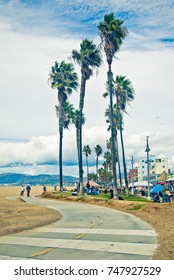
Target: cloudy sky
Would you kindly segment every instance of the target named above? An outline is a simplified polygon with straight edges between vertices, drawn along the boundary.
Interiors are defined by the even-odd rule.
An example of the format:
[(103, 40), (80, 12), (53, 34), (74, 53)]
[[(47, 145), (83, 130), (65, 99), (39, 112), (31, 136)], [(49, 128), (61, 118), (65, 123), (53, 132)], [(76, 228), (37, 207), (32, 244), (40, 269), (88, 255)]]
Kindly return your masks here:
[[(79, 44), (83, 38), (92, 39), (97, 45), (100, 41), (97, 26), (106, 13), (114, 12), (115, 16), (124, 21), (129, 33), (113, 64), (114, 77), (119, 74), (127, 76), (132, 82), (135, 92), (135, 99), (128, 110), (128, 114), (124, 119), (124, 136), (127, 162), (129, 167), (132, 154), (136, 162), (138, 157), (145, 156), (146, 137), (148, 134), (152, 154), (169, 158), (169, 168), (174, 168), (174, 132), (173, 128), (174, 112), (173, 78), (174, 60), (174, 17), (174, 0), (103, 0), (99, 1), (73, 0), (0, 0), (0, 98), (0, 173), (7, 172), (19, 172), (31, 174), (47, 173), (55, 175), (58, 171), (57, 161), (58, 157), (58, 122), (55, 112), (55, 106), (57, 102), (57, 95), (56, 90), (51, 89), (48, 83), (49, 71), (55, 61), (67, 60), (70, 56), (72, 49), (79, 49)], [(107, 66), (103, 54), (103, 64), (99, 71), (98, 76), (94, 75), (87, 84), (84, 112), (86, 116), (86, 121), (83, 131), (83, 145), (89, 144), (92, 149), (96, 144), (100, 144), (106, 151), (106, 141), (109, 137), (106, 127), (104, 113), (109, 101), (102, 97), (105, 87)], [(64, 161), (64, 175), (78, 175), (74, 128), (70, 126), (70, 130), (65, 132), (63, 153)], [(78, 106), (79, 92), (74, 92), (70, 99), (74, 106)], [(90, 171), (94, 171), (95, 157), (94, 151), (90, 158)], [(75, 66), (78, 73), (79, 69)]]

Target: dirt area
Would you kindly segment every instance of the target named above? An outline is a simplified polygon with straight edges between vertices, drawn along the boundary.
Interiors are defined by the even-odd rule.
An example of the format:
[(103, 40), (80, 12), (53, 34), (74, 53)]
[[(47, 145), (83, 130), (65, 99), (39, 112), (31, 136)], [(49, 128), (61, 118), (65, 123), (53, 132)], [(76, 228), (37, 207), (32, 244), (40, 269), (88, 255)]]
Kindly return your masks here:
[[(117, 210), (126, 212), (136, 216), (147, 222), (152, 225), (158, 234), (158, 242), (160, 245), (155, 254), (153, 259), (160, 260), (174, 260), (174, 224), (173, 220), (174, 214), (174, 203), (154, 203), (136, 202), (120, 201), (99, 199), (96, 197), (87, 197), (83, 198), (75, 197), (68, 197), (63, 199), (73, 201), (80, 203), (89, 203), (103, 206), (112, 208)], [(43, 206), (37, 206), (26, 203), (19, 199), (13, 200), (7, 200), (3, 198), (14, 195), (19, 196), (20, 188), (18, 187), (0, 187), (0, 218), (1, 222), (0, 235), (5, 235), (14, 232), (21, 231), (25, 229), (47, 224), (55, 221), (61, 218), (61, 215), (52, 209), (48, 209)], [(33, 187), (32, 190), (31, 195), (40, 195), (42, 192), (42, 188), (38, 187)]]
[[(12, 196), (14, 195), (19, 196), (20, 188), (18, 187), (0, 187), (0, 219), (1, 223), (0, 232), (0, 236), (5, 235), (12, 233), (17, 232), (35, 227), (40, 226), (46, 225), (54, 222), (62, 218), (61, 214), (56, 211), (52, 209), (47, 208), (43, 206), (38, 206), (26, 203), (19, 197), (13, 200), (5, 199), (6, 196)], [(36, 195), (41, 194), (42, 188), (32, 190), (32, 193)]]

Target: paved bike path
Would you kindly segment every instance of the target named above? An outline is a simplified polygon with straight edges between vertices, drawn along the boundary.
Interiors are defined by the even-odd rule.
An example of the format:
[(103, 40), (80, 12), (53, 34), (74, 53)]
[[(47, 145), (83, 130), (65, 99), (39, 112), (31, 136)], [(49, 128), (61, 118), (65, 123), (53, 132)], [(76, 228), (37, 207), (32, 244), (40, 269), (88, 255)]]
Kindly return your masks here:
[(113, 259), (117, 260), (132, 259), (152, 259), (152, 256), (157, 247), (156, 233), (150, 225), (137, 218), (132, 215), (128, 214), (108, 208), (92, 205), (69, 202), (49, 200), (32, 197), (28, 197), (25, 201), (35, 204), (44, 205), (60, 212), (64, 218), (50, 225), (41, 227), (2, 237), (0, 237), (0, 259), (37, 259), (74, 260), (79, 259), (84, 260), (86, 259), (90, 260), (94, 259), (101, 260)]

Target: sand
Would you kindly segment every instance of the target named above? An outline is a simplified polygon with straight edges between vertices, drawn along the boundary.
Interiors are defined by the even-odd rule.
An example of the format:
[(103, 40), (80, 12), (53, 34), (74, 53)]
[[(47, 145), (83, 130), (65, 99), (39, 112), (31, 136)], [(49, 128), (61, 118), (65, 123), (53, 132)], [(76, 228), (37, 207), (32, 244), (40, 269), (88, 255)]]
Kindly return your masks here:
[[(62, 218), (61, 214), (54, 210), (41, 206), (33, 205), (25, 202), (19, 197), (20, 191), (20, 187), (0, 187), (0, 219), (1, 223), (0, 232), (0, 236), (1, 236), (17, 232), (35, 227), (40, 226), (46, 225), (54, 222)], [(40, 195), (42, 192), (42, 187), (33, 187), (30, 195)], [(16, 199), (12, 200), (7, 197), (16, 196)]]

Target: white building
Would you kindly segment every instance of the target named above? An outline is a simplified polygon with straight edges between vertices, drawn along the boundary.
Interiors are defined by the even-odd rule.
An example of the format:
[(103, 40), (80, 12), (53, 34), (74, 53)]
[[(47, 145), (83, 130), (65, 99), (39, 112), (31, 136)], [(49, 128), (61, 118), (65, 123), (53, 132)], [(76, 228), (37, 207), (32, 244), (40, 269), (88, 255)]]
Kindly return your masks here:
[[(147, 178), (147, 157), (142, 157), (138, 159), (138, 181), (142, 181), (145, 180), (146, 176)], [(155, 163), (155, 155), (151, 155), (149, 156), (150, 164), (150, 171), (153, 167), (154, 169)]]
[(155, 165), (153, 169), (152, 168), (152, 172), (156, 174), (157, 175), (159, 175), (163, 173), (163, 172), (168, 173), (168, 159), (166, 158), (159, 158), (155, 160)]
[[(149, 156), (150, 162), (150, 169), (149, 167), (150, 175), (150, 179), (152, 180), (156, 180), (157, 177), (163, 173), (168, 173), (168, 159), (166, 158), (160, 158), (156, 159), (154, 154)], [(138, 181), (148, 180), (147, 179), (147, 158), (145, 157), (143, 157), (138, 159)]]

